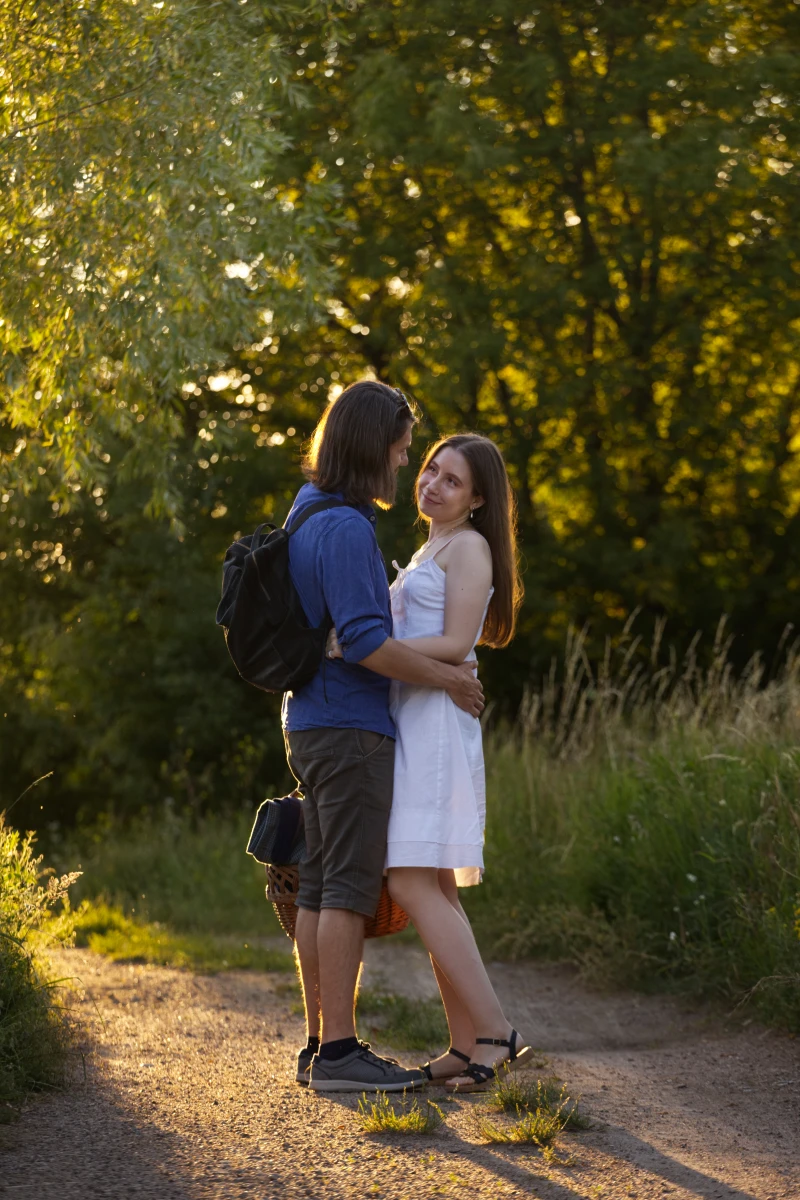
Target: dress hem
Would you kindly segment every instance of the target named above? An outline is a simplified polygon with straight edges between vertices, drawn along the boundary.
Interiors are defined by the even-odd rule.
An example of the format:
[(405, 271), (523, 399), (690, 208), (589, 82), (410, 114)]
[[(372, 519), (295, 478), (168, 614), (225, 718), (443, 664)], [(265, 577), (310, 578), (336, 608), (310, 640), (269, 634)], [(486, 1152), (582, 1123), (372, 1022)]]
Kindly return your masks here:
[(434, 867), (449, 869), (468, 868), (484, 868), (482, 847), (474, 845), (459, 845), (430, 842), (390, 842), (387, 847), (386, 864), (387, 868), (405, 866)]

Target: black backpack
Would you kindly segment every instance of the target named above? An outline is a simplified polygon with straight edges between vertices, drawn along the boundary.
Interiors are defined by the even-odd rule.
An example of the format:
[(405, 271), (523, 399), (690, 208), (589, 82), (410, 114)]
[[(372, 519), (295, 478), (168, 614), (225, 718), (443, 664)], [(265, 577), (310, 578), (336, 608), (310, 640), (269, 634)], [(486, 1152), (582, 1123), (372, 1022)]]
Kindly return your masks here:
[(266, 691), (281, 692), (298, 689), (311, 680), (321, 664), (331, 623), (329, 619), (316, 629), (309, 626), (290, 576), (289, 565), (289, 538), (311, 517), (330, 508), (346, 506), (344, 501), (331, 498), (310, 505), (287, 529), (268, 524), (260, 525), (253, 534), (241, 538), (229, 547), (224, 558), (222, 594), (216, 613), (216, 623), (223, 627), (229, 652), (239, 674), (248, 682)]

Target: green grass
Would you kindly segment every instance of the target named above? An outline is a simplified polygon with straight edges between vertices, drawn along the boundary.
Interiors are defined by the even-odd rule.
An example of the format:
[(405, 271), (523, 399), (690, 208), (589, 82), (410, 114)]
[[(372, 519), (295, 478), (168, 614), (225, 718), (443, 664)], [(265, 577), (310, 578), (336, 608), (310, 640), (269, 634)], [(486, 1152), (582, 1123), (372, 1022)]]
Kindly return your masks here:
[[(736, 679), (727, 660), (724, 639), (710, 668), (702, 671), (690, 655), (684, 663), (661, 665), (656, 647), (648, 659), (630, 638), (612, 649), (598, 672), (589, 672), (579, 638), (572, 641), (563, 678), (552, 677), (529, 695), (517, 725), (489, 733), (486, 743), (488, 809), (485, 883), (462, 894), (485, 953), (497, 957), (538, 956), (575, 963), (594, 984), (670, 990), (717, 999), (731, 1009), (800, 1032), (800, 659), (789, 657), (780, 675), (765, 684), (758, 662)], [(243, 854), (253, 814), (188, 816), (167, 808), (126, 825), (110, 822), (62, 847), (63, 868), (83, 867), (77, 898), (112, 906), (138, 925), (159, 927), (146, 938), (152, 944), (167, 935), (238, 939), (241, 952), (280, 930), (264, 895), (264, 872)], [(365, 994), (359, 1008), (370, 1033), (390, 1045), (429, 1052), (446, 1045), (447, 1033), (439, 1005)], [(217, 962), (232, 958), (216, 948)]]
[(527, 711), (514, 730), (495, 731), (487, 743), (488, 810), (485, 884), (465, 892), (465, 905), (484, 945), (503, 957), (541, 956), (576, 963), (588, 979), (602, 985), (674, 990), (719, 999), (727, 1006), (798, 1032), (800, 1022), (800, 665), (791, 659), (780, 678), (764, 687), (755, 666), (737, 681), (726, 666), (722, 647), (716, 664), (703, 673), (691, 661), (673, 669), (640, 671), (610, 662), (599, 676), (590, 678), (577, 650), (564, 680), (529, 698)]
[(40, 956), (48, 941), (47, 928), (54, 928), (54, 913), (71, 882), (69, 877), (57, 879), (43, 870), (41, 858), (33, 855), (33, 837), (24, 837), (5, 823), (4, 815), (0, 814), (0, 1123), (14, 1119), (28, 1093), (62, 1088), (67, 1080), (71, 1045), (70, 1030), (60, 1005), (58, 985)]
[(365, 1092), (358, 1102), (357, 1118), (364, 1132), (374, 1133), (432, 1134), (443, 1124), (444, 1115), (439, 1105), (427, 1099), (422, 1105), (415, 1096), (409, 1105), (405, 1096), (397, 1108), (384, 1092), (374, 1101), (369, 1101)]
[(188, 968), (205, 974), (234, 969), (252, 969), (266, 971), (294, 971), (294, 963), (290, 953), (252, 944), (239, 938), (174, 932), (155, 922), (141, 922), (127, 916), (118, 908), (102, 903), (83, 901), (74, 915), (74, 923), (76, 944), (90, 949), (114, 961), (129, 961), (179, 968)]
[(264, 894), (266, 880), (264, 868), (244, 853), (255, 812), (198, 816), (168, 807), (126, 823), (105, 821), (91, 831), (80, 831), (63, 845), (59, 854), (65, 869), (79, 865), (83, 874), (74, 892), (74, 900), (104, 901), (138, 922), (158, 922), (173, 931), (206, 935), (283, 936), (271, 905), (266, 902)]
[(358, 995), (357, 1010), (360, 1031), (367, 1031), (379, 1041), (399, 1050), (417, 1050), (433, 1053), (449, 1044), (449, 1033), (442, 1005), (439, 1000), (412, 1000), (403, 996), (365, 989)]

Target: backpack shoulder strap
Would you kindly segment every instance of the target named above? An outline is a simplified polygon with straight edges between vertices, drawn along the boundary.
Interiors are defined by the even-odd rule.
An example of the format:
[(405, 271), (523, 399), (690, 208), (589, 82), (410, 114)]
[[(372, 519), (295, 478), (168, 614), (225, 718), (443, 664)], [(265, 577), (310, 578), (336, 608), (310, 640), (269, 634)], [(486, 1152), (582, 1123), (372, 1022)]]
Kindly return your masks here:
[(284, 526), (290, 536), (299, 530), (305, 522), (313, 516), (319, 513), (335, 507), (354, 507), (346, 502), (335, 498), (316, 502), (303, 511), (301, 515), (292, 521), (291, 528)]

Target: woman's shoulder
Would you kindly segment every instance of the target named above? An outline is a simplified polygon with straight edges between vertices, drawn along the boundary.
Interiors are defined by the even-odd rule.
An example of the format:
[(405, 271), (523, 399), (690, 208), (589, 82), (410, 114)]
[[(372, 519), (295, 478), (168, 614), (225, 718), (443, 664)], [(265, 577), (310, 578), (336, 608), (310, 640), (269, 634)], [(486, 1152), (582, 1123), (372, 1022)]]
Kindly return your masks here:
[(476, 565), (485, 563), (491, 566), (492, 561), (490, 548), (486, 540), (481, 533), (473, 529), (468, 529), (456, 535), (442, 551), (438, 558), (443, 565), (454, 563)]

